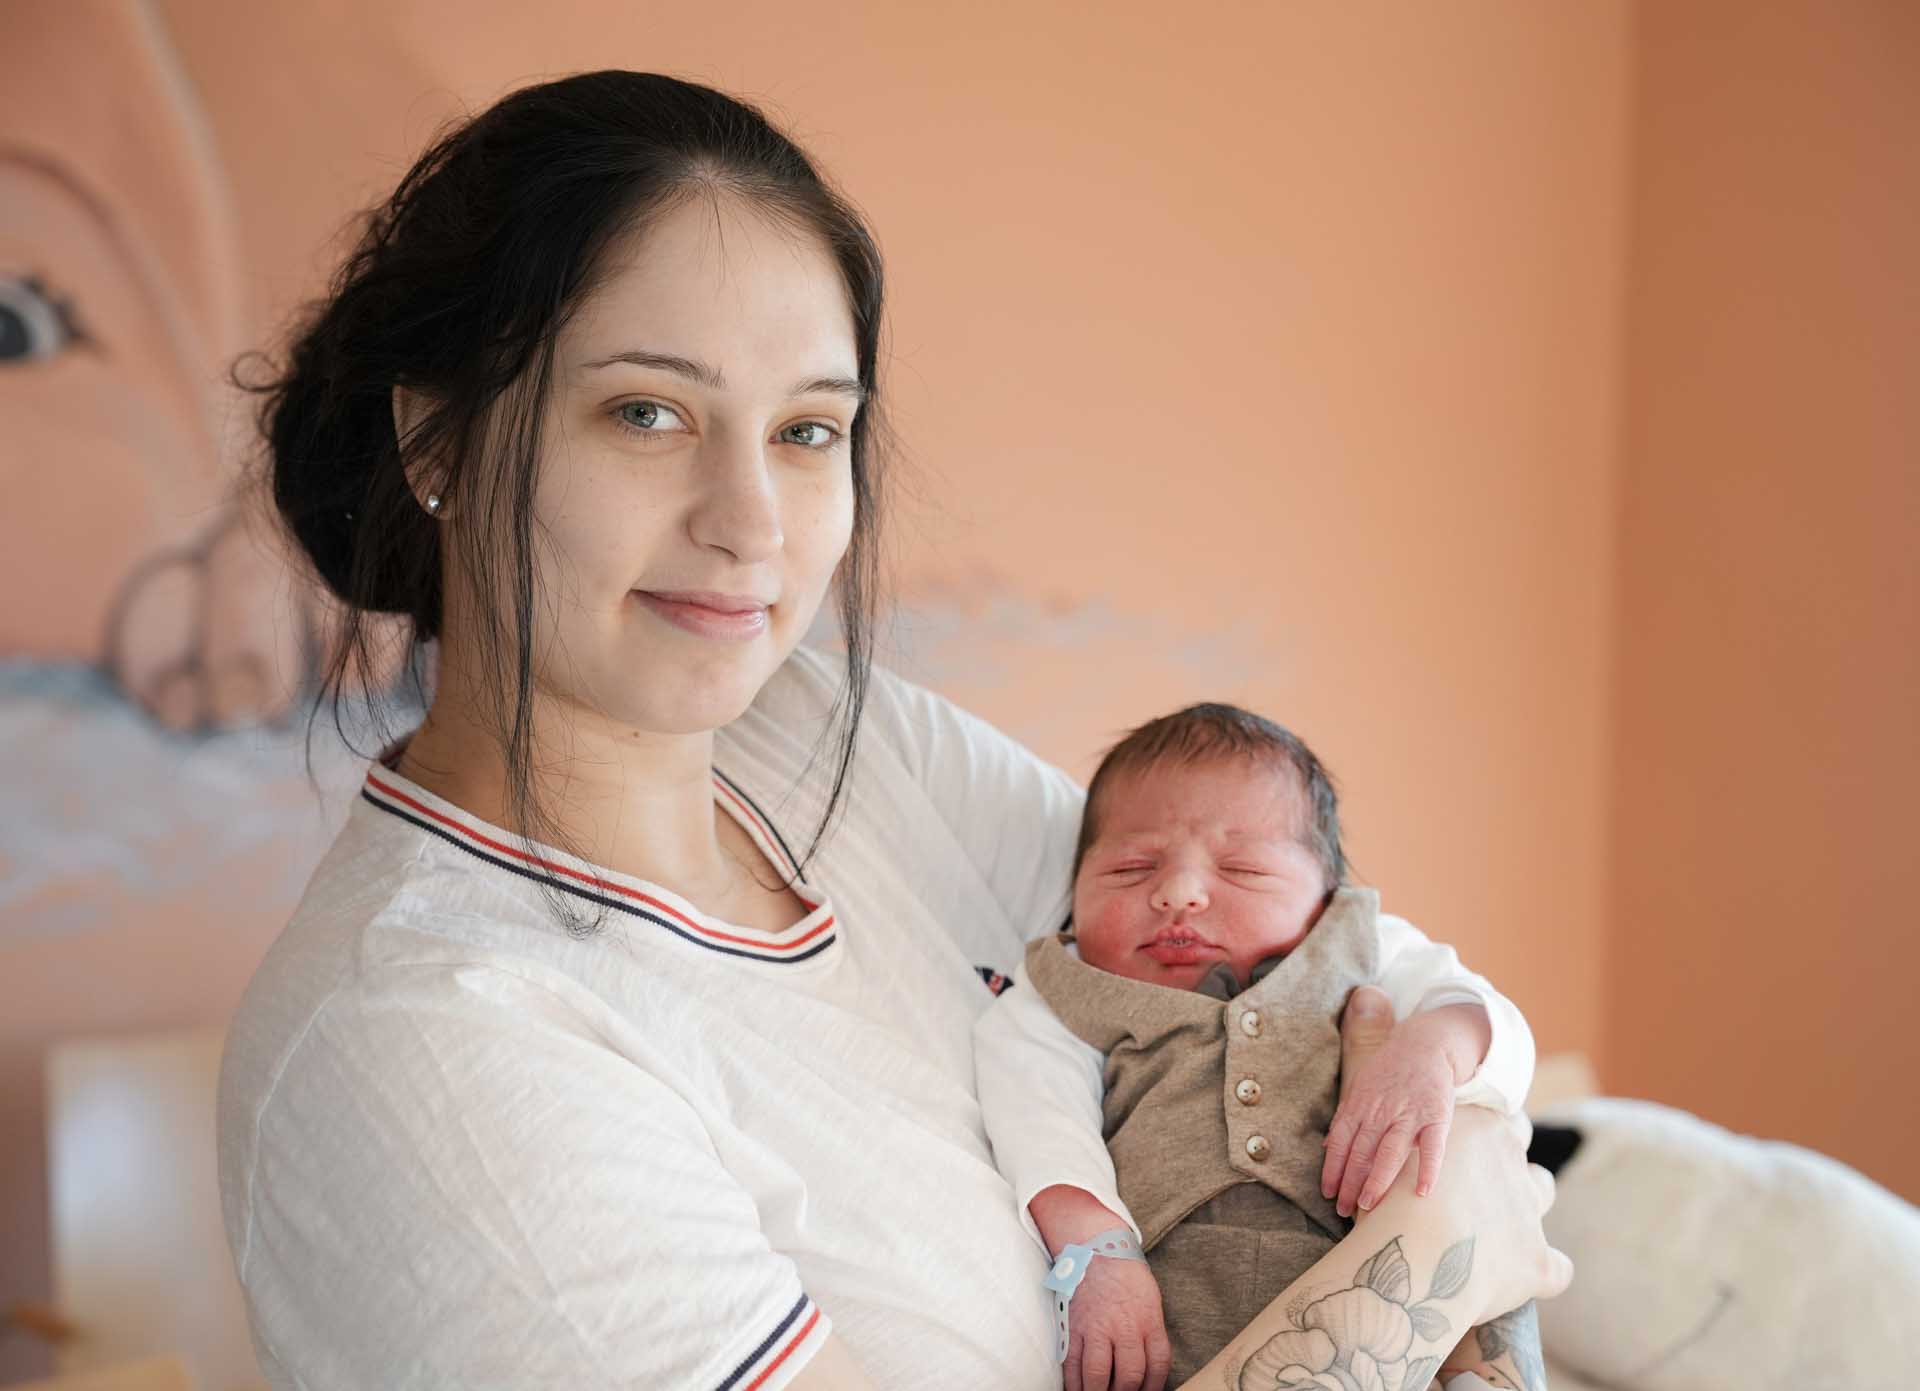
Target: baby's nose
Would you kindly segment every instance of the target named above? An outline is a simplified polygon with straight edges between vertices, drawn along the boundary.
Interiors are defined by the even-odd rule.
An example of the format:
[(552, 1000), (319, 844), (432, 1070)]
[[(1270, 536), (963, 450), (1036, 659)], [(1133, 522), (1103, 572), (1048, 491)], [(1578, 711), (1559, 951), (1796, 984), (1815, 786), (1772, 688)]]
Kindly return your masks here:
[(1192, 912), (1204, 909), (1208, 901), (1204, 886), (1198, 875), (1183, 871), (1163, 877), (1156, 885), (1150, 902), (1158, 911), (1169, 912), (1179, 910)]

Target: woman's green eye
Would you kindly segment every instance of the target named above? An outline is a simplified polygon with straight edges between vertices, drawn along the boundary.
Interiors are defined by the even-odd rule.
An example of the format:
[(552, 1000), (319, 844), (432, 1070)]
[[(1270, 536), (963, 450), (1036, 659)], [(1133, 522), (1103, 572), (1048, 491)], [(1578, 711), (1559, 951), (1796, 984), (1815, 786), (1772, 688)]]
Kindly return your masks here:
[(616, 409), (616, 417), (621, 425), (639, 434), (651, 435), (664, 433), (684, 427), (684, 422), (673, 408), (652, 400), (637, 400), (624, 403)]
[(823, 449), (829, 447), (840, 438), (839, 431), (819, 421), (804, 421), (785, 427), (781, 434), (788, 437), (788, 441), (808, 448)]

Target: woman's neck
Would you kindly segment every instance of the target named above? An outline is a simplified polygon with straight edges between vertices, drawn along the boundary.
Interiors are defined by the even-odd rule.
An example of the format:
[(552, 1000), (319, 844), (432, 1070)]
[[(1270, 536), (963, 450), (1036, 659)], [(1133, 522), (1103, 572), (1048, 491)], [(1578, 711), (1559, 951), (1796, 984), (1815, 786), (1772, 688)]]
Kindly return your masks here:
[(534, 696), (529, 788), (538, 816), (530, 822), (512, 808), (507, 765), (498, 739), (458, 688), (441, 685), (423, 722), (402, 751), (396, 770), (435, 795), (504, 830), (565, 848), (596, 864), (660, 884), (698, 904), (727, 900), (738, 875), (737, 861), (723, 850), (713, 805), (711, 731), (682, 735), (663, 735), (614, 726), (590, 711), (556, 711), (537, 691)]

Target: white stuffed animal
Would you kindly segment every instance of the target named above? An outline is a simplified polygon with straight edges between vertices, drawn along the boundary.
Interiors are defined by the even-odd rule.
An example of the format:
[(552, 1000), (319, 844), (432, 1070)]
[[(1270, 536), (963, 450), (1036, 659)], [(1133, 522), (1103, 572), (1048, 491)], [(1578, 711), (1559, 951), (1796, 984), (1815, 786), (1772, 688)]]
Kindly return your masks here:
[(1556, 1104), (1535, 1114), (1537, 1147), (1551, 1125), (1578, 1132), (1578, 1145), (1557, 1169), (1558, 1197), (1544, 1224), (1551, 1242), (1571, 1257), (1577, 1270), (1571, 1290), (1539, 1306), (1543, 1345), (1550, 1360), (1582, 1381), (1622, 1391), (1813, 1391), (1817, 1388), (1910, 1388), (1920, 1384), (1920, 1210), (1834, 1159), (1794, 1145), (1737, 1135), (1682, 1111), (1648, 1102), (1603, 1097)]

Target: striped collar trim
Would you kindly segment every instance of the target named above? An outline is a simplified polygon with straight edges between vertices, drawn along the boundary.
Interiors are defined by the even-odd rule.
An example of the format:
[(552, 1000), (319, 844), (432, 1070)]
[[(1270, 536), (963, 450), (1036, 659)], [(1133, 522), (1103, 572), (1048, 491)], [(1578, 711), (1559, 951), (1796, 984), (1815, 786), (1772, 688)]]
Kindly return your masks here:
[(522, 841), (431, 793), (379, 761), (369, 768), (362, 791), (363, 800), (502, 870), (647, 922), (687, 942), (724, 955), (789, 965), (818, 957), (838, 940), (837, 921), (824, 895), (806, 880), (775, 825), (736, 782), (714, 769), (714, 800), (748, 835), (771, 863), (791, 879), (793, 890), (811, 910), (802, 919), (777, 933), (756, 932), (707, 916), (687, 900), (649, 881), (596, 865), (554, 847)]

